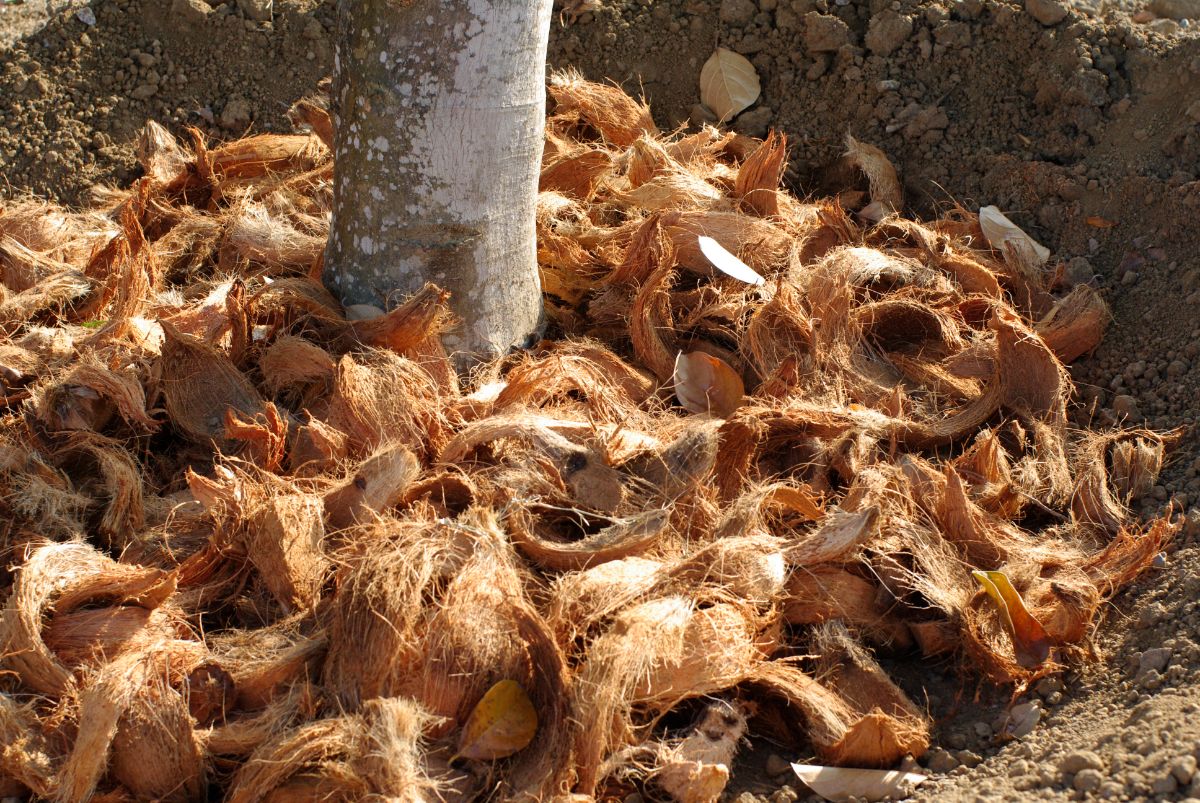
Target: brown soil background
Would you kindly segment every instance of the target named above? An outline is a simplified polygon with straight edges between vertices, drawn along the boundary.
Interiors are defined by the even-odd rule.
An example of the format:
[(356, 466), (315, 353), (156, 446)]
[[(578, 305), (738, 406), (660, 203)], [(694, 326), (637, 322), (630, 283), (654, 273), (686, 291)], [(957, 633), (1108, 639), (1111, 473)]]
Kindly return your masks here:
[[(993, 738), (1005, 719), (1009, 695), (927, 666), (890, 666), (940, 722), (940, 746), (924, 760), (937, 776), (918, 795), (925, 800), (1200, 799), (1200, 508), (1200, 441), (1194, 429), (1200, 410), (1200, 23), (1137, 22), (1140, 4), (1076, 3), (1061, 23), (1045, 26), (1020, 5), (986, 0), (952, 2), (781, 0), (607, 0), (600, 9), (553, 23), (550, 63), (644, 92), (662, 126), (686, 125), (697, 101), (699, 68), (718, 44), (750, 57), (763, 79), (762, 98), (733, 125), (757, 136), (772, 127), (787, 133), (793, 154), (788, 179), (802, 194), (837, 185), (834, 166), (846, 133), (885, 149), (901, 171), (910, 211), (923, 215), (953, 206), (997, 205), (1053, 251), (1075, 281), (1095, 281), (1113, 305), (1114, 321), (1098, 352), (1071, 368), (1087, 405), (1081, 414), (1112, 425), (1124, 417), (1161, 429), (1190, 428), (1148, 503), (1148, 512), (1172, 502), (1190, 521), (1155, 573), (1118, 599), (1095, 638), (1104, 660), (1036, 690), (1044, 713), (1038, 727), (1022, 740), (1000, 744)], [(290, 130), (284, 112), (330, 71), (332, 2), (276, 0), (271, 22), (249, 21), (232, 0), (205, 17), (183, 0), (96, 0), (91, 5), (31, 0), (0, 7), (0, 203), (29, 193), (84, 205), (94, 184), (125, 184), (137, 174), (131, 139), (149, 117), (178, 132), (187, 124), (226, 139), (251, 131)], [(729, 794), (786, 803), (796, 798), (769, 745), (756, 746)], [(884, 11), (910, 19), (913, 27), (887, 56), (869, 22)], [(1197, 0), (1157, 0), (1158, 11), (1182, 8), (1200, 18)], [(93, 11), (94, 26), (75, 16), (82, 7)], [(1098, 774), (1073, 772), (1095, 763)]]

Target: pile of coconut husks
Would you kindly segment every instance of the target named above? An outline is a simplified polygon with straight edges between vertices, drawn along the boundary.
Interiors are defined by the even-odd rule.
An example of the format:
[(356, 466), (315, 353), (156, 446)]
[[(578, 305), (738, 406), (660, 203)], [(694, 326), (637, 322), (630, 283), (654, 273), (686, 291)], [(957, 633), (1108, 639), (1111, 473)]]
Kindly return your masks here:
[(883, 769), (927, 750), (931, 717), (882, 671), (876, 656), (909, 657), (1016, 687), (1095, 655), (1088, 639), (1101, 604), (1146, 568), (1175, 530), (1169, 519), (1136, 523), (1126, 505), (1152, 486), (1170, 439), (1151, 432), (1079, 430), (1065, 365), (1098, 344), (1107, 310), (1092, 287), (1061, 288), (1046, 251), (992, 208), (921, 224), (903, 218), (896, 174), (882, 151), (851, 140), (846, 160), (857, 182), (836, 197), (803, 202), (781, 188), (787, 143), (713, 130), (662, 135), (645, 108), (615, 88), (560, 75), (553, 80), (539, 209), (539, 257), (552, 338), (461, 378), (438, 337), (455, 324), (444, 293), (431, 285), (386, 313), (342, 308), (320, 283), (331, 200), (330, 118), (317, 102), (296, 107), (308, 134), (256, 136), (214, 147), (193, 131), (184, 144), (151, 123), (139, 143), (145, 177), (83, 213), (25, 201), (0, 209), (2, 568), (0, 575), (0, 794), (71, 800), (281, 800), (590, 799), (642, 790), (680, 801), (715, 801), (747, 736), (765, 736), (813, 764)]

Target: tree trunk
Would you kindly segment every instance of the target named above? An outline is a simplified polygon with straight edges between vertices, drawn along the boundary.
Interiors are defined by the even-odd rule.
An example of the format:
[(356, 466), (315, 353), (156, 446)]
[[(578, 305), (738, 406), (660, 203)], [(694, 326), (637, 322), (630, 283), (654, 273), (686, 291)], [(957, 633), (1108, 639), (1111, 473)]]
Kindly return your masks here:
[(536, 260), (535, 215), (544, 126), (546, 52), (552, 0), (339, 0), (332, 103), (336, 123), (334, 209), (326, 255), (325, 284), (347, 304), (366, 303), (385, 306), (431, 282), (451, 291), (451, 305), (463, 323), (443, 340), (460, 365), (499, 354), (535, 339), (542, 324), (542, 305)]

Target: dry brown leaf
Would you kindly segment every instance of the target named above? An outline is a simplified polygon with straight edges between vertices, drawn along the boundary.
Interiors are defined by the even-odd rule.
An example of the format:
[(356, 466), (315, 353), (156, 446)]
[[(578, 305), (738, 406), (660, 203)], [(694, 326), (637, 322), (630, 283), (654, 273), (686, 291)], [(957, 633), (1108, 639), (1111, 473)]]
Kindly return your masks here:
[(760, 95), (760, 84), (758, 74), (751, 62), (743, 56), (725, 48), (718, 48), (702, 67), (700, 78), (701, 102), (715, 112), (720, 122), (728, 121), (754, 103)]
[(741, 404), (745, 390), (741, 377), (723, 360), (702, 352), (678, 353), (673, 378), (675, 393), (681, 404), (689, 411), (695, 413), (711, 412), (723, 418), (732, 414)]
[(537, 733), (538, 721), (537, 714), (530, 699), (520, 684), (513, 680), (503, 680), (490, 687), (473, 709), (459, 736), (457, 756), (477, 760), (493, 760), (510, 756), (526, 747)]

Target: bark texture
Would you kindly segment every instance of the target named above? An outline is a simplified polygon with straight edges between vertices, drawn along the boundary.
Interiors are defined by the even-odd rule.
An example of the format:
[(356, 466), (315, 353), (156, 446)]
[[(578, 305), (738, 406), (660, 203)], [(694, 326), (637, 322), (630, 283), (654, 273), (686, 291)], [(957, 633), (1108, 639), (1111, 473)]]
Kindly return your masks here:
[(452, 292), (451, 304), (463, 323), (444, 340), (461, 363), (502, 353), (537, 337), (543, 316), (536, 260), (535, 215), (545, 111), (544, 71), (552, 0), (339, 0), (333, 93), (336, 153), (334, 211), (326, 259), (326, 284), (346, 303), (390, 304), (431, 281)]

